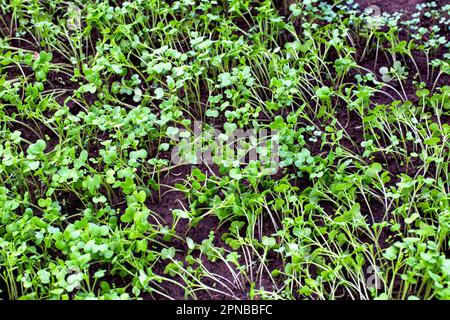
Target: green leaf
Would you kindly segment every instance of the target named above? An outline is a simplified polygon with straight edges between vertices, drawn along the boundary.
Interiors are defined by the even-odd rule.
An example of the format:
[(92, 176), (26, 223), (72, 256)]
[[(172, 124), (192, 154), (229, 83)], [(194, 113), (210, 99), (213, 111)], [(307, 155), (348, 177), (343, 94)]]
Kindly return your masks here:
[(383, 254), (384, 257), (389, 260), (393, 260), (397, 258), (398, 249), (396, 247), (392, 246), (388, 248), (387, 248)]
[(173, 209), (172, 212), (173, 216), (176, 217), (183, 219), (190, 219), (190, 216), (188, 211), (177, 209)]
[(187, 245), (189, 249), (189, 250), (193, 250), (195, 248), (195, 244), (194, 242), (191, 238), (187, 237), (186, 240)]
[(77, 92), (82, 93), (89, 93), (93, 94), (95, 93), (97, 89), (95, 85), (91, 83), (87, 84), (85, 84), (81, 86), (77, 89)]
[(237, 129), (237, 125), (234, 123), (226, 122), (223, 126), (225, 131), (227, 132), (225, 133), (232, 133)]
[(332, 92), (330, 88), (326, 86), (324, 86), (316, 90), (316, 94), (319, 99), (323, 100), (327, 100), (331, 96)]
[(169, 136), (175, 136), (179, 131), (180, 130), (176, 127), (173, 127), (171, 126), (167, 128), (166, 133)]
[(40, 139), (33, 144), (32, 145), (31, 144), (27, 150), (28, 154), (34, 155), (36, 156), (42, 154), (46, 148), (46, 143), (44, 140)]
[(284, 122), (283, 118), (280, 116), (276, 116), (274, 120), (270, 125), (270, 129), (275, 130), (279, 130), (283, 129), (286, 125)]
[(242, 176), (244, 175), (240, 174), (240, 170), (238, 169), (232, 168), (234, 169), (231, 169), (229, 174), (231, 178), (238, 180), (240, 180), (244, 177)]
[(121, 76), (124, 71), (124, 68), (123, 70), (122, 66), (116, 64), (112, 64), (111, 67), (112, 71), (117, 74)]
[(262, 239), (262, 244), (267, 247), (271, 248), (275, 246), (276, 245), (276, 241), (275, 238), (271, 237), (263, 236)]
[(291, 186), (289, 184), (285, 184), (281, 183), (283, 184), (279, 184), (274, 187), (274, 191), (276, 192), (283, 193), (289, 190), (290, 190)]
[(414, 213), (409, 217), (404, 220), (406, 224), (412, 224), (416, 219), (420, 218), (420, 214), (416, 212)]
[(164, 96), (164, 90), (160, 87), (159, 87), (155, 89), (155, 98), (159, 100)]
[(379, 70), (380, 74), (385, 75), (389, 73), (389, 69), (386, 67), (381, 67)]
[(148, 241), (145, 239), (143, 239), (136, 242), (136, 249), (141, 252), (143, 252), (147, 251), (148, 245)]
[(162, 143), (158, 146), (158, 150), (161, 151), (165, 151), (169, 150), (170, 144), (168, 143)]
[(382, 171), (382, 167), (381, 164), (377, 163), (373, 163), (371, 166), (366, 169), (365, 174), (367, 176), (371, 178), (373, 178), (377, 177), (380, 172)]
[(161, 250), (161, 257), (163, 260), (170, 259), (174, 258), (176, 253), (176, 252), (175, 248), (171, 247), (169, 248), (165, 248)]
[(208, 109), (207, 111), (206, 109), (205, 115), (208, 117), (214, 117), (214, 118), (218, 117), (219, 114), (217, 110)]
[(48, 271), (44, 270), (39, 270), (37, 273), (37, 274), (39, 277), (40, 281), (42, 284), (46, 284), (50, 283), (50, 273)]
[(106, 270), (101, 269), (97, 271), (96, 271), (93, 276), (94, 279), (98, 279), (104, 277), (106, 273)]
[(335, 218), (334, 221), (339, 223), (343, 223), (352, 221), (360, 212), (360, 204), (358, 203), (354, 203), (351, 208), (343, 214), (342, 215)]
[(47, 75), (47, 74), (44, 70), (40, 70), (35, 73), (36, 79), (38, 81), (42, 81), (46, 79)]
[(440, 138), (438, 137), (431, 137), (429, 138), (425, 140), (424, 139), (424, 144), (429, 145), (436, 145), (440, 142)]

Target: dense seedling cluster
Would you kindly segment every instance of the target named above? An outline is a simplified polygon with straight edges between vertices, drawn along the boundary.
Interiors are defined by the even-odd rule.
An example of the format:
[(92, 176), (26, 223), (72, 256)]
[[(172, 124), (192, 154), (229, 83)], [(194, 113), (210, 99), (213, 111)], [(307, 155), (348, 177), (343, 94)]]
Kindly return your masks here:
[[(450, 161), (450, 6), (435, 1), (418, 5), (415, 12), (373, 14), (352, 1), (154, 0), (117, 1), (14, 0), (0, 2), (0, 290), (3, 299), (221, 299), (449, 299)], [(171, 152), (183, 138), (194, 136), (194, 121), (203, 121), (203, 130), (218, 129), (225, 141), (235, 130), (257, 129), (278, 132), (279, 168), (269, 173), (260, 160), (244, 163), (223, 157), (212, 157), (212, 163), (203, 163), (189, 153), (178, 163), (171, 162)]]

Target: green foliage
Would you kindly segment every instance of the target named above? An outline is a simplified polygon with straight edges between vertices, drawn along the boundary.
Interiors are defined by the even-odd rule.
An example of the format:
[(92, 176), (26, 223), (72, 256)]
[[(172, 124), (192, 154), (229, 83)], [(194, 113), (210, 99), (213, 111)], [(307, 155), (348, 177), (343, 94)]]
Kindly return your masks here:
[[(99, 299), (182, 298), (197, 299), (205, 297), (276, 299), (450, 299), (450, 203), (450, 129), (449, 44), (450, 6), (439, 7), (435, 2), (422, 4), (408, 17), (398, 13), (376, 17), (358, 10), (353, 1), (302, 1), (276, 6), (279, 1), (147, 1), (81, 1), (78, 10), (62, 0), (40, 0), (1, 2), (0, 40), (0, 293), (11, 299)], [(269, 154), (253, 140), (231, 141), (236, 130), (268, 131), (276, 137), (278, 167), (271, 171), (263, 160)], [(175, 147), (200, 146), (200, 150), (218, 148), (224, 142), (223, 155), (212, 157), (212, 163), (173, 163), (169, 156)], [(239, 157), (254, 151), (261, 157), (252, 161), (230, 158), (233, 143), (241, 145)], [(204, 137), (195, 137), (194, 121), (204, 121)], [(196, 152), (185, 152), (183, 161), (198, 160)]]

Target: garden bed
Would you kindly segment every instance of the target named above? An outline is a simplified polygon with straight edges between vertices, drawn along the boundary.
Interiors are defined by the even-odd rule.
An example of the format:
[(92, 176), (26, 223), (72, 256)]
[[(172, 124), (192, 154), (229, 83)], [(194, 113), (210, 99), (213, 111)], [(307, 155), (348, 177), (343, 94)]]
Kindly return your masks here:
[(76, 5), (58, 0), (0, 4), (0, 117), (0, 293), (8, 299), (449, 299), (450, 162), (450, 5), (445, 1), (244, 1), (86, 1)]

